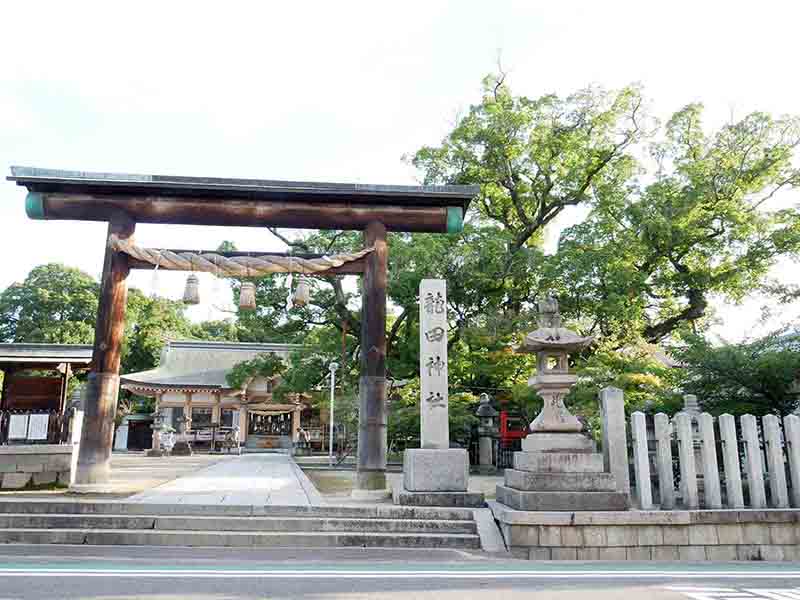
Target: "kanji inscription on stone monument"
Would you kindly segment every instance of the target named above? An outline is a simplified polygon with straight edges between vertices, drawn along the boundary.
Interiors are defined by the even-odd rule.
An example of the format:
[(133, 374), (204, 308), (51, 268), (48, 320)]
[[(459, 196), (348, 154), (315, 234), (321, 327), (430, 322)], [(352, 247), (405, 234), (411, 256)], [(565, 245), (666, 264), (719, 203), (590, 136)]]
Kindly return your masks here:
[(447, 351), (447, 320), (446, 281), (437, 279), (425, 279), (420, 282), (419, 292), (420, 306), (420, 363), (421, 397), (420, 407), (421, 417), (421, 448), (449, 448)]

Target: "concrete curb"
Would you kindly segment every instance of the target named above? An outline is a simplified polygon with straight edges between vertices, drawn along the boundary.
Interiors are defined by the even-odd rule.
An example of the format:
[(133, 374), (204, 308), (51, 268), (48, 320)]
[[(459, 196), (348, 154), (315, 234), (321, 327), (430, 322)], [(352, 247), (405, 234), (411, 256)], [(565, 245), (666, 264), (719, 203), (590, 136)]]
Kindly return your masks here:
[(290, 455), (289, 460), (290, 464), (299, 482), (301, 487), (307, 498), (311, 506), (318, 506), (326, 504), (326, 502), (324, 498), (314, 485), (312, 481), (306, 476), (302, 469)]
[(473, 513), (481, 543), (481, 549), (488, 553), (511, 556), (506, 546), (501, 533), (498, 527), (491, 510), (487, 508), (474, 509)]

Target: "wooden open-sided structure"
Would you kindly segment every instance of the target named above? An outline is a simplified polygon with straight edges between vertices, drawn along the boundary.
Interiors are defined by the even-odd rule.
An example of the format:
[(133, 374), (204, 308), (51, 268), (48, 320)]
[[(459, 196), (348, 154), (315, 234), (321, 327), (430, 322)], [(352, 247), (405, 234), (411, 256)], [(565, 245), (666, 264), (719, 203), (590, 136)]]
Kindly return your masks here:
[(52, 417), (47, 439), (54, 444), (62, 441), (61, 434), (67, 431), (62, 429), (70, 379), (74, 373), (89, 369), (92, 355), (92, 346), (81, 345), (28, 343), (0, 343), (0, 369), (3, 373), (2, 388), (0, 395), (0, 444), (7, 442), (7, 423), (10, 413), (43, 412), (50, 412)]
[(153, 268), (130, 260), (127, 254), (113, 250), (111, 240), (132, 240), (136, 223), (212, 225), (348, 230), (363, 230), (365, 247), (374, 249), (362, 258), (317, 274), (354, 273), (363, 275), (358, 472), (356, 487), (361, 490), (378, 490), (386, 488), (386, 394), (385, 369), (386, 339), (387, 231), (453, 233), (461, 231), (467, 206), (478, 191), (477, 186), (395, 186), (299, 182), (96, 173), (13, 167), (10, 179), (27, 188), (26, 211), (31, 219), (104, 221), (109, 223), (100, 300), (76, 481), (79, 485), (108, 482), (109, 464), (119, 378), (120, 351), (124, 325), (127, 290), (126, 279), (130, 268)]

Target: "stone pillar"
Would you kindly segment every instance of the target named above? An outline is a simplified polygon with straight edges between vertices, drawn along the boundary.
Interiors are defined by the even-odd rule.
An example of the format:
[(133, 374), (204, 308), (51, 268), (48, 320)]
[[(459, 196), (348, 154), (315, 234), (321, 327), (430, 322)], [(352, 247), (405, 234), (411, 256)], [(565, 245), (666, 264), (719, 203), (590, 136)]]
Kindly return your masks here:
[(674, 417), (678, 442), (679, 462), (681, 477), (681, 489), (684, 506), (689, 509), (695, 509), (699, 507), (697, 480), (695, 465), (694, 448), (691, 417), (686, 412), (681, 412)]
[(661, 509), (673, 509), (675, 505), (675, 496), (672, 451), (672, 427), (666, 414), (658, 412), (655, 416), (656, 459), (659, 479), (659, 497)]
[(161, 450), (161, 430), (164, 426), (164, 415), (162, 414), (160, 405), (163, 394), (162, 392), (156, 392), (154, 396), (155, 401), (153, 414), (154, 418), (154, 422), (152, 426), (152, 444), (151, 448), (146, 454), (147, 456), (156, 457), (164, 456)]
[(698, 416), (699, 433), (701, 441), (701, 448), (704, 488), (704, 506), (708, 509), (718, 509), (722, 508), (720, 481), (714, 431), (714, 424), (713, 417), (708, 413), (704, 412)]
[(784, 424), (786, 444), (786, 450), (791, 478), (792, 494), (792, 504), (794, 508), (800, 508), (800, 418), (796, 415), (788, 415), (784, 417)]
[(420, 317), (420, 394), (421, 448), (448, 449), (449, 445), (447, 347), (447, 302), (445, 281), (437, 279), (423, 279), (419, 287)]
[(647, 441), (646, 419), (644, 413), (637, 411), (631, 415), (634, 469), (636, 482), (637, 499), (641, 510), (649, 510), (653, 509), (649, 459)]
[(766, 496), (764, 482), (764, 472), (758, 435), (757, 422), (753, 415), (745, 414), (740, 419), (745, 447), (745, 468), (750, 498), (750, 508), (757, 509), (766, 508)]
[(724, 414), (719, 417), (719, 422), (722, 445), (724, 470), (725, 474), (726, 504), (728, 508), (744, 508), (744, 504), (741, 475), (741, 470), (737, 435), (734, 416), (728, 414)]
[(762, 418), (768, 468), (772, 508), (789, 508), (789, 501), (781, 436), (780, 421), (776, 415), (767, 415)]
[(420, 385), (421, 449), (405, 449), (403, 460), (403, 486), (394, 494), (396, 503), (406, 505), (481, 506), (485, 500), (482, 493), (468, 493), (469, 469), (469, 455), (465, 449), (449, 447), (447, 348), (447, 310), (446, 281), (439, 279), (423, 279), (419, 286), (420, 326)]
[(624, 399), (622, 390), (612, 387), (608, 387), (600, 391), (600, 400), (603, 423), (603, 446), (604, 470), (614, 475), (618, 492), (630, 495), (631, 488), (628, 461), (625, 417), (624, 406)]

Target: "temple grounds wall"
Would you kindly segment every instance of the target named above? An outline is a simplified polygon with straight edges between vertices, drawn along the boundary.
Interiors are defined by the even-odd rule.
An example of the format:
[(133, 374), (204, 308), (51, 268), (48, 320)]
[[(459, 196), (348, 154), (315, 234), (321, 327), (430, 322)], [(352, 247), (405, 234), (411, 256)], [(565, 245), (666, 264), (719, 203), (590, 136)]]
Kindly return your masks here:
[(73, 461), (73, 454), (77, 455), (77, 445), (64, 444), (62, 445), (48, 444), (40, 445), (16, 445), (0, 446), (0, 488), (5, 489), (21, 489), (26, 487), (53, 484), (69, 486)]
[(793, 561), (800, 560), (800, 510), (787, 509), (741, 510), (567, 512), (543, 512), (517, 511), (495, 502), (489, 502), (509, 550), (514, 557), (533, 560), (606, 560), (705, 561)]

